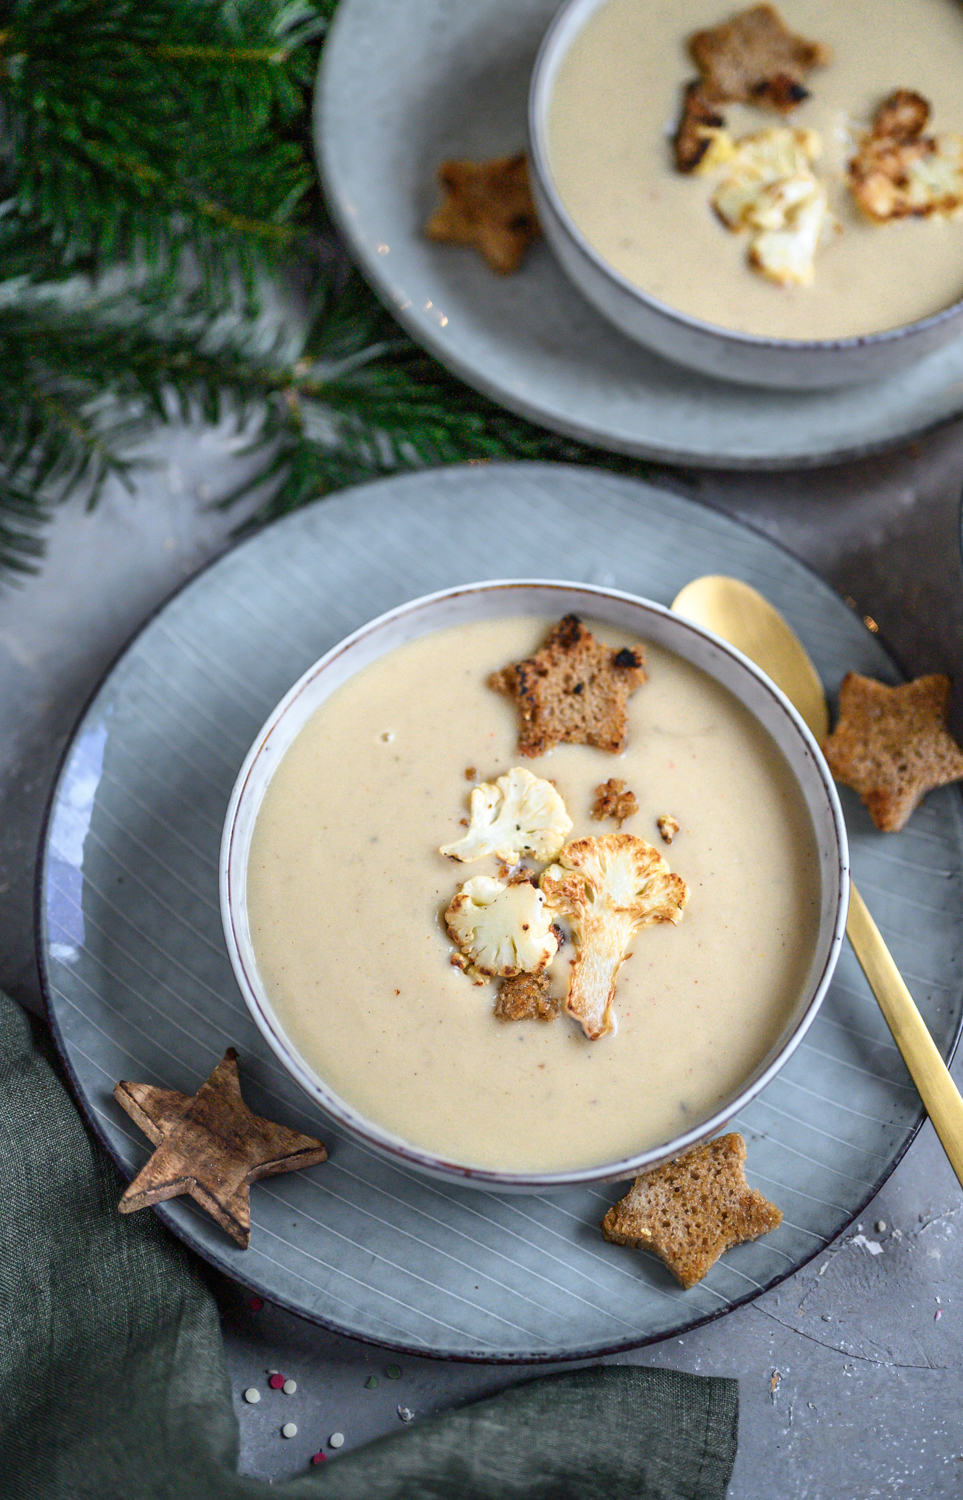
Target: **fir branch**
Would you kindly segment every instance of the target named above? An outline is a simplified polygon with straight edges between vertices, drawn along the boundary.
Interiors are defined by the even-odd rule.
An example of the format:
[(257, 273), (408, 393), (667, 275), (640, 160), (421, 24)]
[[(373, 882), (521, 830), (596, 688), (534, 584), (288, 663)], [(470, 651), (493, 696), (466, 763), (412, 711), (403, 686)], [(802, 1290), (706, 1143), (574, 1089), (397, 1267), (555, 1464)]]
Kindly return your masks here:
[[(440, 463), (525, 458), (604, 463), (623, 472), (647, 474), (648, 465), (610, 457), (515, 418), (455, 379), (407, 338), (357, 273), (345, 273), (337, 251), (309, 274), (315, 285), (299, 344), (286, 327), (266, 341), (251, 298), (238, 300), (238, 272), (247, 291), (300, 240), (298, 217), (322, 212), (309, 149), (309, 90), (320, 37), (336, 6), (332, 0), (8, 0), (0, 43), (0, 120), (11, 128), (0, 140), (0, 386), (13, 397), (0, 403), (0, 570), (36, 567), (52, 505), (81, 486), (92, 503), (108, 476), (126, 481), (139, 444), (156, 423), (198, 415), (213, 423), (232, 413), (260, 460), (248, 485), (219, 502), (229, 505), (256, 486), (263, 498), (252, 524), (260, 524), (348, 484)], [(125, 261), (123, 290), (109, 294), (103, 267)], [(195, 277), (187, 290), (187, 249)]]
[(0, 35), (0, 107), (8, 144), (4, 173), (9, 198), (21, 220), (44, 228), (66, 265), (125, 259), (176, 267), (187, 245), (203, 268), (211, 288), (226, 289), (238, 269), (251, 281), (264, 258), (276, 259), (294, 239), (293, 217), (315, 178), (305, 141), (289, 137), (306, 113), (307, 94), (330, 7), (303, 1), (238, 0), (231, 6), (216, 0), (12, 0), (9, 24)]

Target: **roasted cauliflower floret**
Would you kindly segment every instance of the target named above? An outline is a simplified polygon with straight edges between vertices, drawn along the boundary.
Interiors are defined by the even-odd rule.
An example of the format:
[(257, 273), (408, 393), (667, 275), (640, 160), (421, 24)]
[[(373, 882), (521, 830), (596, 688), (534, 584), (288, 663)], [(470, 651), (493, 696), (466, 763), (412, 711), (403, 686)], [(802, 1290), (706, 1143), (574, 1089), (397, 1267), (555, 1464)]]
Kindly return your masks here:
[(587, 1037), (597, 1040), (615, 1028), (612, 1006), (617, 975), (634, 936), (641, 928), (663, 922), (679, 923), (689, 890), (654, 847), (635, 835), (613, 834), (574, 840), (563, 849), (558, 861), (543, 873), (540, 884), (549, 908), (569, 920), (576, 949), (565, 1010), (580, 1022)]
[(458, 841), (441, 847), (440, 854), (462, 861), (470, 861), (493, 854), (513, 865), (525, 854), (539, 860), (550, 860), (556, 856), (573, 826), (560, 795), (551, 783), (520, 767), (515, 767), (492, 782), (483, 783), (473, 789), (470, 801), (470, 823), (467, 833)]
[(883, 101), (874, 117), (871, 131), (863, 135), (857, 155), (850, 161), (848, 172), (849, 187), (857, 204), (869, 218), (879, 222), (908, 216), (955, 215), (963, 206), (963, 137), (955, 133), (925, 135), (931, 112), (928, 101), (915, 92), (899, 88)]
[(750, 265), (780, 285), (808, 285), (814, 277), (814, 256), (830, 222), (826, 190), (813, 173), (812, 166), (819, 153), (819, 142), (815, 132), (778, 127), (739, 140), (727, 176), (713, 195), (713, 207), (732, 231), (748, 230)]
[(509, 978), (520, 973), (539, 974), (557, 952), (558, 940), (552, 929), (552, 918), (541, 891), (527, 880), (505, 883), (490, 876), (477, 876), (464, 883), (445, 912), (445, 921), (449, 934), (461, 951), (453, 960), (478, 984), (495, 977)]

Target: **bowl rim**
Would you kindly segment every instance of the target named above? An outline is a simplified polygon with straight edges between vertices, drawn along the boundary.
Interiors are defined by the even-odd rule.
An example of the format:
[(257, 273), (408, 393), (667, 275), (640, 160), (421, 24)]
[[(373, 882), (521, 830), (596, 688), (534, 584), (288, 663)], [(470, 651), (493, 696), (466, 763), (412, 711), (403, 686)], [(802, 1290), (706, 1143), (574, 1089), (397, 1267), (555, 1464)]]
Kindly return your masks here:
[[(288, 1074), (334, 1121), (391, 1161), (436, 1177), (497, 1191), (551, 1191), (581, 1185), (626, 1179), (676, 1157), (715, 1134), (757, 1096), (787, 1063), (814, 1021), (831, 982), (844, 938), (849, 898), (849, 850), (844, 818), (835, 785), (816, 740), (788, 698), (748, 657), (713, 632), (661, 604), (623, 590), (574, 581), (519, 578), (487, 580), (441, 589), (397, 605), (349, 633), (306, 669), (276, 705), (253, 740), (237, 776), (225, 814), (218, 864), (220, 911), (226, 944), (235, 979), (256, 1026)], [(345, 655), (405, 617), (463, 598), (509, 591), (537, 591), (548, 596), (580, 594), (587, 602), (585, 613), (590, 614), (592, 598), (623, 603), (672, 622), (672, 628), (695, 636), (722, 652), (759, 683), (790, 724), (811, 757), (824, 795), (834, 838), (836, 884), (832, 926), (822, 968), (810, 982), (811, 992), (790, 1030), (768, 1064), (734, 1098), (672, 1140), (602, 1165), (561, 1170), (517, 1172), (472, 1166), (414, 1145), (368, 1119), (326, 1084), (288, 1038), (260, 982), (253, 947), (237, 919), (253, 825), (271, 777), (252, 790), (252, 775), (275, 731), (320, 675)], [(243, 813), (250, 820), (246, 838), (237, 826)], [(554, 618), (558, 606), (544, 612)], [(739, 699), (755, 719), (754, 710)]]
[(733, 342), (748, 349), (805, 352), (850, 351), (894, 343), (911, 335), (921, 335), (963, 313), (963, 297), (923, 318), (867, 334), (825, 339), (799, 339), (751, 334), (700, 319), (656, 298), (615, 268), (594, 247), (574, 221), (557, 188), (550, 164), (547, 140), (548, 109), (555, 70), (572, 43), (565, 40), (573, 12), (584, 11), (578, 30), (609, 0), (564, 0), (543, 35), (532, 72), (528, 94), (527, 117), (530, 159), (538, 185), (562, 227), (582, 255), (617, 288), (670, 321), (699, 334)]

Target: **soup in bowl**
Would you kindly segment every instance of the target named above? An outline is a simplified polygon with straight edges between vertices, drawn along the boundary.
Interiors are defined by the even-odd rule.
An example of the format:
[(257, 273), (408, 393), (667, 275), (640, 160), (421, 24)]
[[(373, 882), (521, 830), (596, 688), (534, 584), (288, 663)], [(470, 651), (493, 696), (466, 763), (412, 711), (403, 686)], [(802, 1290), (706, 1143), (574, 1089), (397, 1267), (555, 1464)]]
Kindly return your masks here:
[[(923, 187), (906, 203), (884, 205), (890, 216), (879, 220), (866, 212), (867, 195), (853, 196), (850, 167), (883, 101), (912, 90), (932, 111), (919, 140), (939, 140), (958, 166), (940, 157), (940, 188), (963, 189), (963, 118), (958, 86), (963, 70), (963, 10), (956, 0), (854, 0), (832, 7), (823, 0), (783, 0), (776, 11), (781, 23), (811, 44), (821, 61), (798, 72), (803, 99), (784, 112), (744, 101), (716, 100), (704, 117), (720, 121), (706, 136), (725, 146), (701, 157), (694, 171), (679, 170), (673, 147), (687, 85), (700, 77), (690, 50), (693, 36), (718, 33), (740, 9), (714, 0), (568, 0), (545, 36), (532, 79), (529, 124), (533, 188), (545, 234), (565, 270), (589, 299), (626, 333), (677, 361), (734, 381), (798, 387), (831, 386), (890, 375), (963, 334), (963, 220), (958, 209), (929, 213)], [(768, 266), (781, 280), (759, 271), (757, 221), (773, 224), (773, 182), (790, 183), (789, 203), (808, 177), (824, 203), (807, 272), (802, 271), (784, 230), (769, 239), (783, 259)], [(747, 139), (800, 144), (789, 164), (769, 167), (768, 197), (749, 204), (743, 185), (728, 189), (743, 168), (765, 178), (765, 160), (735, 161), (732, 148)]]
[[(770, 1080), (798, 1045), (826, 992), (842, 940), (848, 892), (846, 835), (834, 786), (818, 748), (792, 706), (759, 670), (721, 640), (659, 605), (610, 590), (563, 583), (508, 581), (465, 586), (410, 602), (355, 632), (304, 674), (274, 711), (249, 751), (228, 808), (221, 854), (222, 917), (235, 975), (260, 1030), (287, 1070), (336, 1121), (373, 1148), (426, 1173), (489, 1188), (526, 1191), (631, 1176), (712, 1135)], [(526, 694), (506, 694), (504, 669), (534, 660), (559, 621), (576, 618), (618, 663), (634, 662), (623, 746), (537, 740), (525, 729)], [(586, 931), (556, 894), (579, 850), (639, 854), (683, 900), (623, 938), (604, 1026), (594, 1028), (570, 1009)], [(506, 970), (465, 945), (454, 912), (469, 899), (501, 890), (529, 905), (508, 923), (517, 956), (535, 948), (542, 1001), (522, 1019), (505, 1019)], [(535, 814), (511, 803), (510, 783), (534, 790)], [(584, 683), (567, 679), (564, 719), (570, 725)], [(502, 820), (497, 838), (477, 837), (491, 817)], [(591, 897), (618, 906), (612, 891)]]

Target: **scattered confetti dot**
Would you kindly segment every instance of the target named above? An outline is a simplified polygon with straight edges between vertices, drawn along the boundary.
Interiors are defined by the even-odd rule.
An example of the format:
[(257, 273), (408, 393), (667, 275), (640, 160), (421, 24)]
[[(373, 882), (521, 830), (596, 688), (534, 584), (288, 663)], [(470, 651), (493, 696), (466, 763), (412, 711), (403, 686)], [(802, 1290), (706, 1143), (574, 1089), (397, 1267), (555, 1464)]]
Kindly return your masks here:
[(290, 1395), (294, 1394), (297, 1390), (297, 1382), (293, 1379), (287, 1379), (283, 1381), (281, 1388), (285, 1394)]
[(290, 1439), (296, 1436), (298, 1429), (296, 1424), (292, 1422), (288, 1422), (283, 1425), (281, 1429), (281, 1434), (285, 1439)]
[(330, 1435), (329, 1443), (332, 1448), (339, 1448), (345, 1443), (344, 1434), (340, 1432), (336, 1432)]
[(402, 1373), (401, 1367), (396, 1364), (390, 1364), (387, 1368), (385, 1373), (389, 1379), (397, 1379), (401, 1377)]
[(249, 1307), (252, 1312), (257, 1312), (261, 1310), (264, 1304), (262, 1298), (254, 1296), (249, 1299)]
[(372, 1375), (365, 1380), (365, 1389), (375, 1389), (378, 1385), (378, 1380), (376, 1376)]
[(318, 1451), (312, 1456), (310, 1461), (312, 1465), (317, 1465), (326, 1462), (326, 1456), (322, 1451)]
[(257, 1404), (261, 1398), (260, 1391), (256, 1388), (252, 1387), (244, 1390), (244, 1397), (245, 1401), (251, 1404)]
[(278, 1372), (274, 1372), (269, 1379), (269, 1384), (272, 1389), (277, 1390), (283, 1389), (284, 1385), (284, 1377)]
[(402, 1406), (397, 1406), (397, 1413), (401, 1421), (406, 1423), (412, 1421), (414, 1417), (414, 1412), (409, 1408)]
[(875, 1222), (875, 1229), (877, 1233), (881, 1233), (885, 1232), (887, 1228), (887, 1222), (881, 1219)]

